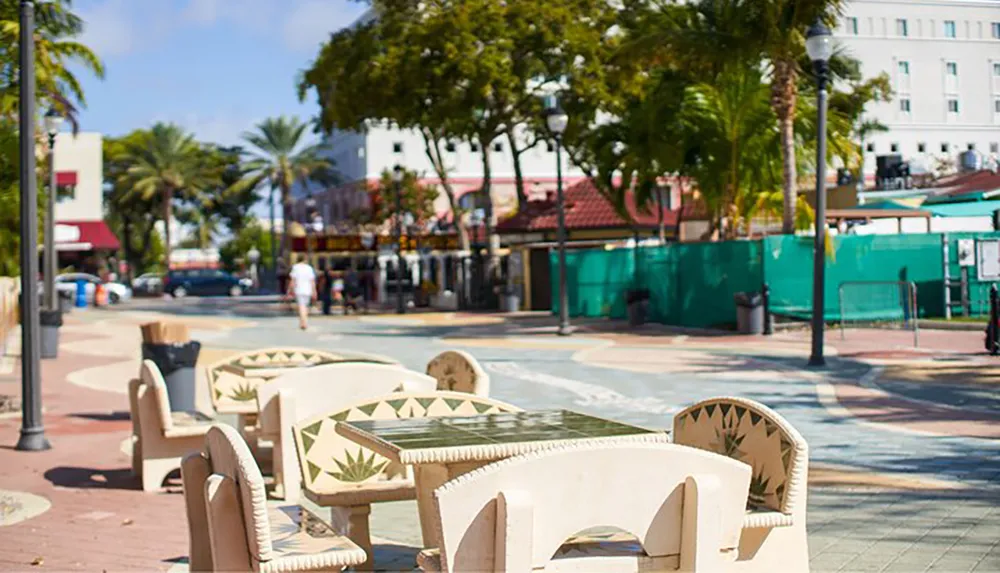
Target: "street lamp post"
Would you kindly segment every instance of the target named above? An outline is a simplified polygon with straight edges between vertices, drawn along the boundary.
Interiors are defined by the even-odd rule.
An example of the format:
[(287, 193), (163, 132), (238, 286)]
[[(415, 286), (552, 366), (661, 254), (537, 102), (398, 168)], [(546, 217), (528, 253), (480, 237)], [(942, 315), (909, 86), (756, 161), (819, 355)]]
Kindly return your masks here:
[(833, 47), (831, 32), (821, 21), (817, 21), (807, 32), (806, 49), (813, 64), (818, 90), (817, 102), (818, 114), (818, 137), (816, 161), (816, 199), (812, 323), (812, 346), (809, 366), (820, 367), (825, 365), (824, 351), (825, 269), (826, 213), (826, 199), (827, 87), (829, 70), (828, 65)]
[(58, 301), (55, 286), (55, 278), (57, 271), (57, 257), (54, 244), (54, 219), (55, 197), (57, 190), (54, 156), (56, 137), (63, 122), (63, 116), (54, 108), (50, 108), (45, 117), (45, 125), (48, 136), (49, 146), (49, 170), (50, 180), (47, 198), (47, 204), (44, 216), (44, 255), (43, 260), (44, 272), (44, 298), (47, 309), (51, 311), (58, 309)]
[(259, 288), (259, 280), (258, 265), (261, 255), (260, 251), (254, 246), (247, 253), (247, 258), (251, 265), (250, 271), (253, 287), (256, 292)]
[(34, 129), (35, 80), (34, 59), (34, 2), (30, 0), (20, 0), (19, 112), (20, 206), (21, 233), (20, 238), (22, 349), (22, 424), (16, 449), (23, 451), (40, 451), (52, 448), (45, 436), (41, 413), (39, 315), (38, 311), (37, 198)]
[(314, 226), (312, 222), (312, 219), (316, 211), (316, 202), (313, 196), (310, 194), (305, 201), (306, 214), (305, 215), (305, 224), (307, 253), (307, 257), (310, 265), (312, 265), (313, 255), (313, 247), (311, 237)]
[(402, 235), (402, 184), (405, 173), (403, 167), (397, 164), (393, 169), (392, 177), (394, 185), (395, 197), (395, 229), (394, 229), (396, 252), (396, 273), (397, 301), (397, 314), (405, 314), (405, 308), (403, 288), (403, 259), (401, 239)]
[(557, 214), (558, 224), (557, 239), (559, 274), (559, 318), (558, 335), (567, 337), (572, 331), (569, 321), (566, 269), (566, 236), (565, 213), (561, 158), (562, 144), (562, 136), (568, 124), (568, 116), (557, 103), (556, 106), (547, 110), (546, 117), (547, 126), (555, 140), (555, 145), (557, 169)]

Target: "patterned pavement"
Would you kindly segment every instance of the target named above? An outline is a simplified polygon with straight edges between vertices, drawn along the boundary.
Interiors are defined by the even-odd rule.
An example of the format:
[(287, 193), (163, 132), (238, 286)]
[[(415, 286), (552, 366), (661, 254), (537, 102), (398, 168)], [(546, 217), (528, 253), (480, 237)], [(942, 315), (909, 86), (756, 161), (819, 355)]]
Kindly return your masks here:
[[(263, 305), (186, 302), (171, 306), (159, 301), (136, 303), (143, 313), (79, 313), (75, 320), (101, 323), (100, 331), (118, 339), (142, 319), (163, 310), (195, 320), (209, 352), (220, 353), (275, 344), (380, 353), (394, 357), (410, 368), (423, 370), (430, 358), (446, 348), (462, 348), (475, 355), (491, 375), (492, 396), (529, 409), (569, 408), (651, 427), (670, 427), (672, 414), (693, 401), (716, 395), (743, 395), (770, 405), (790, 420), (809, 441), (816, 482), (810, 491), (809, 522), (812, 563), (814, 571), (1000, 571), (1000, 512), (1000, 441), (975, 437), (984, 426), (999, 427), (1000, 415), (987, 406), (970, 418), (954, 396), (982, 391), (978, 385), (967, 391), (964, 375), (952, 373), (947, 392), (907, 379), (905, 367), (879, 365), (858, 355), (858, 348), (870, 351), (876, 347), (852, 335), (850, 344), (834, 345), (828, 371), (802, 369), (808, 340), (793, 332), (770, 340), (661, 333), (645, 336), (615, 333), (602, 324), (584, 325), (579, 334), (567, 340), (552, 336), (551, 320), (530, 315), (505, 321), (494, 317), (447, 314), (351, 318), (315, 317), (309, 332), (298, 332), (294, 319)], [(374, 534), (406, 546), (420, 541), (413, 503), (376, 505), (372, 517)], [(413, 551), (395, 547), (392, 562), (402, 567)], [(947, 353), (962, 346), (949, 336)], [(17, 437), (0, 430), (4, 443)], [(0, 471), (0, 489), (7, 486)]]

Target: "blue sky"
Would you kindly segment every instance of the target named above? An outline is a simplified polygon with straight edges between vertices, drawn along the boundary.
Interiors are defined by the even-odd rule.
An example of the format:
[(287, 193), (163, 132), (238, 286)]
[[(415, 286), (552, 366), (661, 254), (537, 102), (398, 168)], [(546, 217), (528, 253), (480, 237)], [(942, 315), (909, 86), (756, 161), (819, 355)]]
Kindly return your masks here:
[(97, 52), (106, 64), (107, 74), (103, 82), (81, 72), (88, 106), (81, 113), (81, 129), (115, 136), (160, 121), (173, 121), (194, 132), (202, 140), (228, 144), (238, 143), (240, 134), (264, 118), (288, 113), (310, 118), (315, 112), (315, 103), (299, 103), (295, 88), (296, 74), (311, 62), (328, 34), (349, 24), (366, 9), (364, 4), (350, 0), (77, 0), (73, 6), (88, 25), (81, 40)]

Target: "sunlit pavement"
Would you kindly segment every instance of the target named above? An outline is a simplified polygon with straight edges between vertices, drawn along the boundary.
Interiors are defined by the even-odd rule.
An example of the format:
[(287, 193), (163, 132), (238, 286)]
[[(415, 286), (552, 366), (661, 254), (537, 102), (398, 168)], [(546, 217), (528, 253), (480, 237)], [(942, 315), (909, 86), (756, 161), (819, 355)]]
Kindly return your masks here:
[[(136, 324), (162, 313), (188, 321), (211, 354), (276, 344), (374, 352), (393, 356), (409, 368), (422, 370), (430, 358), (445, 348), (458, 347), (473, 353), (491, 375), (493, 396), (529, 409), (570, 408), (652, 427), (669, 428), (672, 413), (695, 400), (715, 395), (741, 395), (764, 402), (785, 415), (804, 435), (811, 447), (810, 548), (815, 571), (1000, 571), (1000, 502), (1000, 441), (975, 437), (1000, 419), (990, 406), (962, 409), (990, 378), (989, 362), (980, 370), (982, 339), (970, 333), (960, 368), (924, 375), (931, 364), (962, 350), (963, 339), (940, 337), (948, 342), (936, 354), (933, 335), (924, 336), (931, 346), (912, 356), (901, 340), (852, 332), (843, 346), (832, 335), (829, 370), (804, 370), (808, 333), (786, 333), (770, 339), (702, 335), (647, 326), (637, 336), (617, 323), (586, 320), (573, 338), (556, 338), (551, 318), (531, 314), (514, 317), (452, 313), (350, 317), (313, 317), (309, 332), (298, 332), (295, 319), (274, 300), (218, 299), (138, 300), (120, 309), (73, 312), (63, 343), (73, 349), (45, 370), (47, 414), (56, 449), (37, 458), (0, 449), (0, 488), (34, 493), (52, 501), (52, 510), (4, 530), (0, 537), (0, 567), (25, 568), (40, 545), (12, 548), (13, 540), (52, 533), (45, 565), (87, 570), (114, 565), (71, 540), (107, 529), (133, 527), (112, 522), (127, 514), (134, 524), (155, 515), (157, 544), (134, 532), (134, 561), (117, 562), (117, 570), (132, 564), (175, 569), (186, 550), (184, 535), (164, 534), (158, 527), (185, 528), (181, 496), (142, 494), (126, 479), (128, 459), (118, 449), (127, 432), (127, 419), (79, 417), (99, 410), (128, 410), (111, 376), (106, 389), (82, 386), (73, 372), (88, 369), (88, 377), (135, 357), (130, 346), (115, 358), (97, 337), (121, 341)], [(420, 542), (413, 503), (380, 504), (373, 510), (373, 530), (378, 537), (409, 546)], [(0, 421), (0, 440), (5, 446), (16, 442), (16, 421)], [(111, 487), (95, 486), (93, 474), (66, 472), (71, 467), (100, 468)], [(0, 382), (0, 393), (16, 393), (16, 380), (9, 375)], [(399, 566), (412, 554), (397, 548), (390, 563)], [(67, 507), (92, 519), (61, 513)], [(94, 454), (81, 453), (75, 446), (86, 444)], [(947, 386), (947, 394), (932, 387)]]

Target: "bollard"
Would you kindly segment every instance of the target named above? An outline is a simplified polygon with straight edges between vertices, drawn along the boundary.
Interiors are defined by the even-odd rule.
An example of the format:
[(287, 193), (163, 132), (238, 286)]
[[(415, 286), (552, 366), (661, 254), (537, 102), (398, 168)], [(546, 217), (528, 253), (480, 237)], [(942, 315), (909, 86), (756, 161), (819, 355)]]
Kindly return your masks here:
[(770, 294), (769, 287), (765, 282), (762, 287), (762, 299), (764, 318), (764, 324), (763, 335), (773, 335), (773, 317), (770, 311)]
[(77, 290), (76, 288), (76, 298), (75, 303), (76, 307), (80, 308), (84, 308), (87, 306), (86, 293), (86, 289), (87, 281), (83, 279), (76, 281)]
[(1000, 297), (998, 294), (998, 289), (996, 284), (991, 286), (989, 298), (990, 302), (990, 324), (987, 330), (989, 351), (991, 355), (997, 355), (1000, 351), (1000, 345), (997, 340), (998, 330), (998, 320), (1000, 320)]

